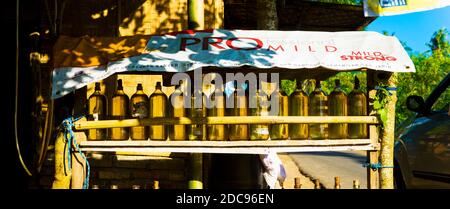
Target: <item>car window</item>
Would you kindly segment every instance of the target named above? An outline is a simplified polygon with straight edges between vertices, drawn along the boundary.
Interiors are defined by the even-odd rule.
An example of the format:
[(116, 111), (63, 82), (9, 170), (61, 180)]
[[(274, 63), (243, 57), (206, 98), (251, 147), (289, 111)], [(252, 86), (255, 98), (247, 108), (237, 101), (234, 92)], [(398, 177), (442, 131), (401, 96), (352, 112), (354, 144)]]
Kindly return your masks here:
[(450, 97), (450, 86), (448, 86), (444, 92), (440, 95), (433, 105), (431, 109), (431, 110), (436, 112), (440, 112), (444, 111), (445, 112), (449, 111)]

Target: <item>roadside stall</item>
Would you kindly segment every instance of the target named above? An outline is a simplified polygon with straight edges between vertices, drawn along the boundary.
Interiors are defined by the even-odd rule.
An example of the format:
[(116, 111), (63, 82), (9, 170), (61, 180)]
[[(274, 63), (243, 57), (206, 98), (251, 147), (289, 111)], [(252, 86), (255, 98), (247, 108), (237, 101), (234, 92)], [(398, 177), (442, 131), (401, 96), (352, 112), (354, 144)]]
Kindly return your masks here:
[[(368, 188), (390, 188), (393, 180), (393, 150), (396, 94), (395, 89), (395, 73), (415, 72), (414, 65), (398, 40), (375, 32), (335, 32), (224, 30), (212, 30), (194, 31), (190, 30), (161, 35), (120, 37), (72, 37), (60, 36), (54, 48), (54, 65), (52, 87), (52, 99), (62, 98), (70, 93), (75, 95), (74, 111), (72, 116), (63, 121), (55, 145), (55, 175), (54, 188), (89, 188), (90, 167), (86, 152), (152, 152), (261, 154), (315, 151), (358, 150), (367, 151)], [(358, 106), (352, 106), (345, 98), (345, 110), (335, 115), (332, 103), (327, 97), (321, 102), (315, 102), (311, 92), (302, 97), (297, 94), (286, 95), (281, 93), (280, 80), (316, 80), (315, 88), (320, 88), (320, 81), (343, 71), (364, 71), (367, 76), (367, 91)], [(209, 98), (214, 94), (214, 102), (221, 101), (223, 105), (239, 90), (247, 91), (244, 98), (247, 105), (233, 112), (226, 106), (205, 107), (202, 94)], [(191, 168), (193, 177), (202, 169), (201, 162), (194, 161)], [(147, 94), (139, 99), (134, 95), (143, 89)], [(174, 101), (184, 104), (183, 109), (174, 107)], [(334, 130), (344, 133), (337, 136), (329, 134)], [(359, 134), (350, 134), (351, 128), (359, 130)], [(196, 97), (200, 103), (199, 108), (193, 104)], [(100, 95), (96, 100), (90, 100), (93, 94)], [(176, 100), (181, 94), (189, 99)], [(353, 113), (355, 108), (361, 109), (360, 113)], [(217, 98), (221, 94), (225, 97), (221, 100)], [(263, 105), (263, 97), (269, 100)], [(127, 96), (120, 97), (118, 91)], [(299, 81), (297, 90), (302, 89)]]

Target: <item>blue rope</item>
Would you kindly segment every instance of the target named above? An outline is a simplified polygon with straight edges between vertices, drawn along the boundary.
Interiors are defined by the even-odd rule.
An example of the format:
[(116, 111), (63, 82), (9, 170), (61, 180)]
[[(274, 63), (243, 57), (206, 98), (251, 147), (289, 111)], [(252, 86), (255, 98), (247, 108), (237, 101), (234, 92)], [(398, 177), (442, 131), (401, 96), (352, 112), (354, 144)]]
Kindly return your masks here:
[(72, 140), (76, 147), (76, 148), (81, 156), (82, 156), (86, 163), (87, 173), (85, 180), (83, 184), (83, 189), (88, 189), (89, 187), (90, 166), (90, 165), (85, 155), (82, 153), (76, 140), (72, 129), (74, 125), (73, 122), (77, 121), (83, 117), (85, 116), (81, 116), (77, 118), (70, 117), (62, 121), (62, 126), (64, 129), (64, 136), (68, 147), (69, 153), (67, 154), (68, 168), (70, 171), (71, 167), (71, 155), (72, 149), (71, 144), (72, 146)]
[(397, 87), (380, 86), (375, 86), (375, 90), (385, 89), (386, 90), (390, 93), (388, 94), (391, 95), (393, 94), (389, 91), (396, 91), (397, 89)]
[(364, 162), (363, 167), (367, 167), (372, 169), (373, 170), (377, 170), (383, 168), (394, 168), (394, 166), (384, 166), (380, 163), (373, 164), (367, 163), (365, 163)]

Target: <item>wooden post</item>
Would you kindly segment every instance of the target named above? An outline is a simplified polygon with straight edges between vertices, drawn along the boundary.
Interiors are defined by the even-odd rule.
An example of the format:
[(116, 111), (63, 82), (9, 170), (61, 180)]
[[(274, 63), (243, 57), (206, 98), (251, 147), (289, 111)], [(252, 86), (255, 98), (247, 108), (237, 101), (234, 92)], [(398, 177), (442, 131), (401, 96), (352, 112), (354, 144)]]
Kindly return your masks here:
[[(380, 171), (380, 183), (382, 189), (394, 189), (393, 174), (393, 169), (394, 141), (395, 119), (395, 106), (397, 99), (396, 91), (390, 91), (391, 94), (388, 97), (387, 103), (385, 107), (387, 110), (387, 118), (385, 126), (383, 130), (382, 137), (380, 155), (380, 159), (382, 167)], [(385, 81), (388, 87), (396, 87), (396, 73), (385, 73), (379, 75), (381, 79)]]
[(66, 144), (64, 136), (64, 132), (59, 132), (57, 138), (55, 142), (55, 171), (54, 180), (52, 185), (52, 189), (68, 189), (70, 188), (71, 176), (72, 172), (70, 168), (68, 166), (67, 154), (69, 153), (68, 148)]
[[(203, 189), (203, 157), (202, 153), (191, 153), (190, 158), (190, 176), (188, 184), (188, 189)], [(195, 30), (204, 30), (204, 0), (188, 0), (188, 28)]]
[[(82, 189), (87, 174), (86, 171), (86, 162), (76, 148), (75, 144), (73, 142), (72, 146), (74, 150), (72, 153), (72, 183), (71, 188), (74, 189)], [(76, 139), (77, 143), (79, 143), (82, 141), (86, 141), (86, 134), (83, 132), (75, 132), (74, 135), (75, 140)], [(84, 120), (86, 120), (85, 117)]]
[(334, 189), (341, 189), (340, 177), (338, 176), (337, 176), (333, 179), (335, 179), (335, 184)]
[(295, 177), (294, 182), (294, 189), (301, 189), (301, 184), (302, 186), (301, 182), (301, 178), (299, 177)]
[(356, 180), (353, 180), (353, 189), (360, 189), (360, 184), (358, 179), (354, 179)]
[[(379, 170), (375, 170), (368, 167), (367, 170), (367, 185), (368, 189), (379, 189)], [(367, 151), (367, 162), (370, 164), (377, 164), (379, 161), (379, 152), (377, 151)], [(377, 131), (377, 127), (374, 125), (370, 125), (369, 128), (370, 139), (372, 144), (378, 144), (378, 139), (379, 139)]]
[(256, 3), (256, 7), (257, 27), (258, 29), (267, 30), (277, 30), (278, 28), (278, 19), (276, 7), (276, 0), (257, 0)]
[[(367, 101), (369, 115), (373, 116), (377, 114), (373, 109), (372, 105), (369, 105), (369, 103), (372, 103), (374, 99), (376, 94), (374, 78), (375, 74), (374, 70), (367, 70), (366, 73), (367, 80), (368, 102)], [(374, 170), (368, 167), (367, 170), (367, 185), (368, 189), (379, 189), (379, 170)], [(374, 125), (369, 125), (369, 137), (372, 144), (378, 144), (379, 137), (378, 136), (377, 127)], [(367, 162), (370, 164), (374, 164), (378, 163), (379, 155), (379, 151), (367, 151)]]
[(203, 163), (202, 164), (203, 159), (203, 155), (200, 153), (191, 153), (190, 160), (190, 175), (191, 175), (189, 179), (188, 186), (189, 189), (203, 189)]
[(191, 29), (196, 30), (200, 30), (204, 29), (204, 0), (188, 0), (188, 28)]

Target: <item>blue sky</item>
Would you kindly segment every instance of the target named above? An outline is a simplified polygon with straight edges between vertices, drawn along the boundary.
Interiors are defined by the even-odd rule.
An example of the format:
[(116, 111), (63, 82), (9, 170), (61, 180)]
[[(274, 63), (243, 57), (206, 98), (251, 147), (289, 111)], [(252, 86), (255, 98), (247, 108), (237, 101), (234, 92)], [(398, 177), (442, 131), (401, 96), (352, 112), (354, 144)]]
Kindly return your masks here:
[(446, 27), (450, 32), (450, 6), (447, 7), (426, 11), (400, 15), (379, 17), (367, 27), (367, 30), (381, 32), (385, 30), (391, 33), (395, 33), (395, 36), (400, 40), (406, 42), (408, 46), (412, 48), (414, 52), (423, 52), (429, 49), (425, 44), (428, 43), (434, 32), (443, 27)]

